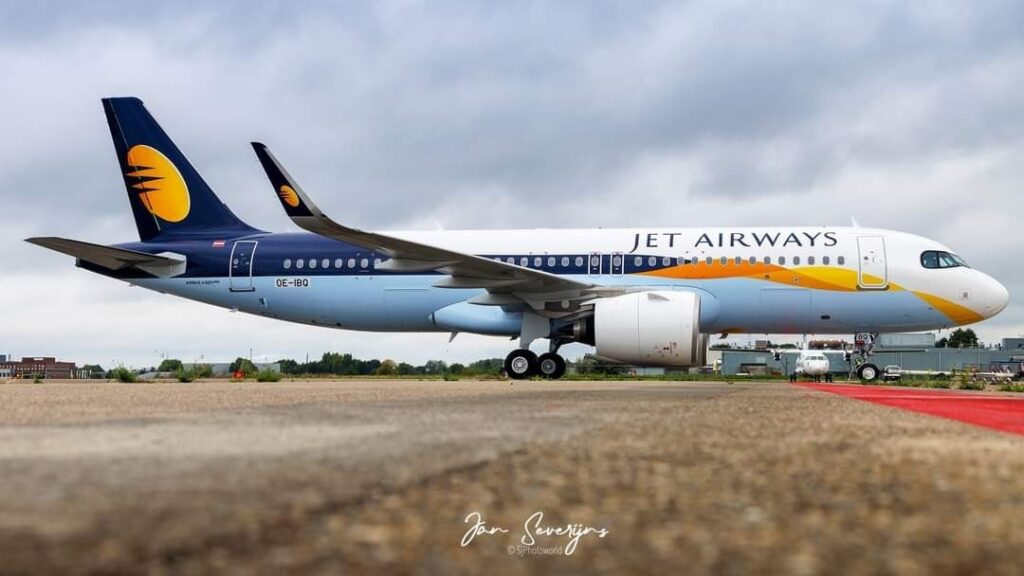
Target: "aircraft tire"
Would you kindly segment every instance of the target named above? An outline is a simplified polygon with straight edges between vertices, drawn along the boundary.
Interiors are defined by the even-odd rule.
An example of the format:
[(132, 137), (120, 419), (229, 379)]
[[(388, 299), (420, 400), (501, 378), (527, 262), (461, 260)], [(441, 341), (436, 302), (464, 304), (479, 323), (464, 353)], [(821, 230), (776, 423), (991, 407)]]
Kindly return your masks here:
[(504, 364), (505, 372), (507, 376), (513, 379), (525, 379), (537, 374), (538, 361), (537, 357), (534, 353), (527, 349), (519, 349), (511, 352), (506, 358)]
[(863, 382), (873, 382), (878, 379), (879, 373), (879, 369), (873, 364), (867, 363), (860, 366), (857, 371), (858, 378)]
[(545, 353), (540, 356), (537, 361), (537, 369), (540, 376), (546, 379), (559, 379), (566, 373), (566, 365), (565, 361), (560, 355), (553, 353)]

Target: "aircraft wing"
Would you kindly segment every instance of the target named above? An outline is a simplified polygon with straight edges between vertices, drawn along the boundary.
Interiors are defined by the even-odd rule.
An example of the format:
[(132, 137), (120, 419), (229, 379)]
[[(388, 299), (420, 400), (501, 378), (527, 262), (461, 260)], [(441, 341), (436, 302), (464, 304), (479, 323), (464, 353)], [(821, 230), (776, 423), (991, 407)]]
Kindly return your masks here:
[[(441, 279), (435, 286), (453, 288), (483, 288), (492, 293), (510, 293), (518, 295), (524, 300), (541, 304), (545, 298), (533, 298), (542, 294), (573, 300), (598, 289), (597, 285), (580, 282), (542, 271), (424, 244), (382, 234), (364, 231), (342, 225), (329, 218), (314, 204), (266, 147), (254, 141), (252, 145), (278, 196), (285, 211), (294, 223), (307, 231), (388, 255), (391, 259), (380, 266), (385, 270), (410, 272), (435, 270), (447, 274), (448, 278)], [(499, 304), (500, 298), (490, 301), (476, 300), (475, 303)]]
[(56, 237), (37, 237), (25, 239), (29, 243), (47, 248), (111, 270), (119, 270), (134, 267), (144, 270), (158, 276), (173, 276), (184, 272), (185, 260), (183, 256), (168, 253), (157, 255), (120, 248)]

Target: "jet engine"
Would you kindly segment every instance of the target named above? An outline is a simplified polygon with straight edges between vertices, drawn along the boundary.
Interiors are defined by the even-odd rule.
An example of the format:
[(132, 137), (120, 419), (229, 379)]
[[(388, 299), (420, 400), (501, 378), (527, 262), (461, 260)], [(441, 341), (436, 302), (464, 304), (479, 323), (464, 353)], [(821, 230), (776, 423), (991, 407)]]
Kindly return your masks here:
[(705, 365), (708, 336), (700, 334), (700, 297), (696, 293), (680, 291), (648, 291), (595, 300), (593, 317), (576, 321), (572, 326), (572, 339), (594, 345), (599, 356), (634, 365), (684, 367)]

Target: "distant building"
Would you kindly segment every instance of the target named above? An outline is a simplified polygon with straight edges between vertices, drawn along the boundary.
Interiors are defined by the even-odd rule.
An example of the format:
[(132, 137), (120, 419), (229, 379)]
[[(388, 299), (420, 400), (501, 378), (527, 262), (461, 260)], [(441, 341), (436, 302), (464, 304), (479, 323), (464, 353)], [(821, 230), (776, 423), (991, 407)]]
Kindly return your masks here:
[(37, 376), (49, 379), (70, 379), (78, 377), (79, 373), (74, 362), (59, 362), (53, 357), (23, 357), (19, 362), (12, 359), (0, 361), (0, 377), (7, 378), (33, 378)]
[(1004, 350), (1012, 351), (1016, 351), (1024, 353), (1024, 337), (1015, 337), (1013, 338), (1004, 338), (1002, 341), (1002, 346)]
[[(1005, 338), (998, 348), (935, 348), (935, 336), (929, 333), (919, 334), (888, 334), (880, 335), (869, 361), (880, 368), (890, 365), (895, 365), (907, 370), (949, 373), (954, 370), (972, 369), (984, 371), (1002, 369), (1005, 364), (1024, 363), (1024, 338)], [(709, 350), (709, 362), (717, 362), (721, 373), (726, 375), (745, 374), (755, 375), (772, 373), (781, 374), (789, 373), (795, 366), (795, 357), (784, 353), (777, 361), (770, 350), (740, 349)], [(841, 350), (822, 350), (830, 362), (833, 373), (847, 374), (851, 368)]]

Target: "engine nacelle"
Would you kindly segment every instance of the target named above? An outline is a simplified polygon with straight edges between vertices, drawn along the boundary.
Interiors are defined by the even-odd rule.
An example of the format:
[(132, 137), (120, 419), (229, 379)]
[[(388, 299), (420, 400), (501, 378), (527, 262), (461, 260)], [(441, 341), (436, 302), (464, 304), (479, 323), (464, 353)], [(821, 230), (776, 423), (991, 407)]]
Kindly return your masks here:
[(652, 291), (626, 294), (616, 297), (600, 299), (594, 302), (593, 339), (597, 355), (630, 364), (645, 366), (669, 366), (678, 367), (701, 366), (706, 363), (707, 337), (700, 334), (700, 297), (696, 293), (681, 291)]

